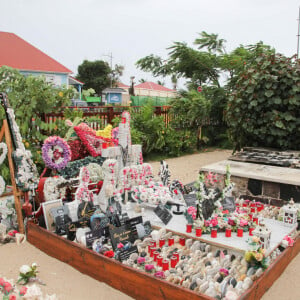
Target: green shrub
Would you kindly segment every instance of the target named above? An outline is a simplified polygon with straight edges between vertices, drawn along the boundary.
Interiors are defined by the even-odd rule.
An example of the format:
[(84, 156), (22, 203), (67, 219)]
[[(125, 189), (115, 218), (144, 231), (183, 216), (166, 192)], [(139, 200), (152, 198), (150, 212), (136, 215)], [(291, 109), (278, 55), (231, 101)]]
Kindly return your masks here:
[(228, 104), (226, 116), (235, 150), (238, 150), (245, 146), (259, 146), (283, 149), (291, 149), (300, 150), (300, 66), (295, 57), (289, 58), (283, 56), (279, 54), (264, 54), (257, 57), (254, 65), (249, 65), (245, 72), (241, 74), (236, 83), (234, 91), (231, 95)]

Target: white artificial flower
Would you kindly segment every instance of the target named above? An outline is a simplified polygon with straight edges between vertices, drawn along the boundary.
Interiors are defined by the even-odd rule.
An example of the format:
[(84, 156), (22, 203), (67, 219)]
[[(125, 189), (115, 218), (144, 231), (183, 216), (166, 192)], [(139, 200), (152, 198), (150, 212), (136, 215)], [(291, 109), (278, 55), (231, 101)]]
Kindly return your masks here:
[(31, 271), (31, 268), (27, 265), (22, 265), (20, 268), (20, 273), (25, 274)]
[(29, 285), (26, 293), (23, 297), (24, 300), (37, 300), (42, 299), (42, 292), (40, 288), (35, 284), (34, 284), (30, 286)]
[(32, 266), (30, 267), (34, 268), (35, 267), (36, 268), (37, 267), (37, 263), (32, 263)]

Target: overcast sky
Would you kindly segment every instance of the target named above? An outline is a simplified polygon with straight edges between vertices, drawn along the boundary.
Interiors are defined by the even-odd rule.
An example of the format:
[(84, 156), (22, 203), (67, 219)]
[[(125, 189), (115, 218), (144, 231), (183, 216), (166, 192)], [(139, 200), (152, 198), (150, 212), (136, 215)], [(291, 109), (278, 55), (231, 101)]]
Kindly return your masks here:
[(295, 55), (297, 44), (297, 22), (300, 0), (150, 0), (0, 0), (0, 31), (13, 32), (43, 51), (70, 69), (76, 74), (78, 65), (85, 59), (93, 61), (99, 59), (110, 61), (106, 55), (113, 53), (113, 64), (121, 64), (125, 66), (125, 71), (121, 81), (128, 84), (132, 75), (136, 77), (136, 82), (141, 78), (156, 81), (149, 73), (143, 73), (135, 67), (135, 62), (139, 59), (152, 53), (166, 57), (167, 52), (165, 49), (175, 41), (186, 41), (190, 46), (200, 31), (217, 34), (222, 38), (227, 40), (226, 44), (228, 52), (241, 44), (246, 45), (255, 43), (261, 40), (266, 44), (273, 46), (277, 51), (287, 56)]

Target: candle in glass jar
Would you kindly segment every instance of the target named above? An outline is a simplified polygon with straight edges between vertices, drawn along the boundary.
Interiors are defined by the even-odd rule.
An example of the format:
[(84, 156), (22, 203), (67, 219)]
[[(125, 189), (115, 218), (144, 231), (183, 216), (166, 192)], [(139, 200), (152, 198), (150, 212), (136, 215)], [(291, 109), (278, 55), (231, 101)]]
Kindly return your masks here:
[(154, 251), (153, 254), (153, 259), (155, 263), (157, 260), (157, 258), (160, 254), (160, 252), (156, 251)]
[(250, 227), (249, 230), (249, 236), (253, 236), (253, 232), (255, 228), (254, 227)]
[(181, 237), (180, 238), (180, 242), (179, 240), (180, 245), (185, 246), (185, 238)]
[(162, 266), (163, 256), (159, 255), (158, 255), (156, 259), (157, 264), (158, 266)]
[(150, 250), (150, 257), (153, 257), (153, 253), (157, 250), (156, 249), (155, 247), (151, 247)]
[(122, 124), (125, 124), (126, 122), (126, 118), (122, 117), (122, 121), (121, 119)]
[(217, 229), (213, 229), (215, 228), (211, 229), (211, 237), (213, 238), (217, 238)]
[(202, 230), (199, 226), (199, 228), (196, 228), (196, 236), (199, 237), (202, 235)]
[(231, 237), (231, 229), (230, 228), (226, 228), (225, 233), (225, 237)]
[(257, 224), (258, 226), (258, 217), (253, 217), (253, 222)]
[(168, 246), (172, 246), (174, 243), (174, 238), (172, 237), (168, 239)]
[(179, 253), (178, 252), (174, 252), (173, 255), (173, 257), (176, 257), (178, 263), (179, 259)]
[(160, 239), (159, 242), (159, 246), (160, 248), (164, 246), (165, 244), (165, 239)]
[(192, 231), (192, 224), (187, 224), (186, 227), (186, 231), (187, 233), (191, 233)]
[(108, 144), (105, 142), (103, 143), (102, 144), (102, 149), (107, 149), (108, 148)]
[(165, 271), (169, 270), (169, 260), (168, 259), (164, 259), (162, 262), (162, 267), (163, 271)]
[(243, 237), (243, 229), (239, 228), (237, 230), (237, 236), (239, 237)]
[(178, 257), (172, 256), (170, 261), (171, 265), (171, 268), (175, 268), (178, 261), (177, 258)]

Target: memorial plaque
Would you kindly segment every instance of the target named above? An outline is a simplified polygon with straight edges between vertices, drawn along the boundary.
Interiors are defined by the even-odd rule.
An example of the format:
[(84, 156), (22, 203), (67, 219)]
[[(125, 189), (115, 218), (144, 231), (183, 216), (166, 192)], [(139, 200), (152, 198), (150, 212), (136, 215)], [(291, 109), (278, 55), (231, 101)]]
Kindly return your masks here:
[(134, 242), (135, 238), (135, 236), (131, 229), (131, 228), (130, 224), (126, 224), (119, 227), (111, 227), (109, 228), (109, 232), (113, 249), (116, 250), (119, 243), (125, 244), (127, 242)]
[(98, 239), (102, 236), (104, 235), (104, 230), (100, 229), (101, 230), (94, 231), (90, 231), (85, 233), (86, 240), (86, 244), (87, 248), (91, 249), (94, 241)]
[(228, 210), (230, 212), (234, 212), (236, 208), (235, 202), (235, 198), (233, 197), (226, 197), (220, 202), (222, 203), (223, 211), (226, 210)]
[(198, 200), (197, 202), (197, 198), (196, 194), (184, 194), (183, 196), (186, 203), (188, 207), (191, 206), (192, 206), (196, 207)]
[(172, 214), (171, 213), (167, 208), (162, 205), (158, 205), (154, 210), (154, 212), (162, 221), (165, 225), (167, 225), (171, 219), (172, 218)]
[(121, 262), (128, 259), (132, 253), (138, 253), (138, 251), (137, 246), (134, 246), (132, 247), (127, 250), (121, 250), (118, 255), (118, 258)]

